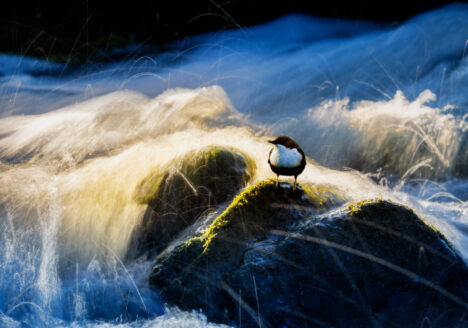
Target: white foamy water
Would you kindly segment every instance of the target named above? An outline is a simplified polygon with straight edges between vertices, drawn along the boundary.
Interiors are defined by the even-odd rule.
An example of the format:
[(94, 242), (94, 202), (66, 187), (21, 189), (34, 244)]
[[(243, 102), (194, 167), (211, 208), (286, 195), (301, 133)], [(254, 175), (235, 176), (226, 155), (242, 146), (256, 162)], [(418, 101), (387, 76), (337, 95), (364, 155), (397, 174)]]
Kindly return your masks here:
[(462, 256), (468, 260), (468, 144), (467, 140), (468, 62), (466, 56), (468, 37), (468, 6), (456, 5), (423, 15), (398, 26), (382, 26), (369, 23), (320, 19), (297, 15), (253, 28), (221, 32), (195, 37), (165, 53), (68, 71), (59, 65), (16, 56), (0, 56), (0, 194), (0, 325), (7, 327), (200, 327), (218, 326), (207, 322), (203, 314), (168, 308), (149, 287), (147, 280), (152, 261), (124, 261), (132, 230), (141, 219), (146, 207), (136, 200), (137, 187), (145, 178), (167, 166), (189, 151), (210, 145), (236, 146), (255, 159), (257, 166), (255, 181), (274, 176), (266, 163), (270, 145), (266, 142), (272, 135), (289, 134), (300, 144), (309, 158), (309, 164), (298, 180), (335, 185), (352, 201), (381, 196), (411, 206), (423, 218), (443, 231)]

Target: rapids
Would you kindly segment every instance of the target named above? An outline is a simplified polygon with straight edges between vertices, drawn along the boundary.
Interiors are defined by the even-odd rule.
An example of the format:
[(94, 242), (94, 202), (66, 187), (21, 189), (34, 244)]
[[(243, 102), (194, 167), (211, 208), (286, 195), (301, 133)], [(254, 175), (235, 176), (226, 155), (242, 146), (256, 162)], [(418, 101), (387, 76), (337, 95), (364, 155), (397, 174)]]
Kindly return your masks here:
[(149, 287), (147, 280), (152, 261), (143, 260), (125, 261), (132, 230), (142, 217), (145, 208), (135, 197), (138, 184), (153, 172), (166, 166), (188, 151), (215, 144), (238, 147), (255, 159), (257, 166), (254, 182), (274, 176), (267, 165), (268, 137), (287, 133), (300, 144), (309, 159), (309, 164), (298, 180), (336, 185), (352, 200), (381, 197), (405, 204), (444, 233), (464, 259), (468, 260), (468, 5), (450, 6), (421, 15), (399, 25), (389, 25), (292, 15), (256, 27), (216, 32), (191, 38), (165, 52), (134, 59), (129, 51), (128, 59), (118, 62), (74, 68), (14, 55), (0, 55), (0, 255), (0, 327), (215, 327), (201, 313), (180, 311), (165, 305)]

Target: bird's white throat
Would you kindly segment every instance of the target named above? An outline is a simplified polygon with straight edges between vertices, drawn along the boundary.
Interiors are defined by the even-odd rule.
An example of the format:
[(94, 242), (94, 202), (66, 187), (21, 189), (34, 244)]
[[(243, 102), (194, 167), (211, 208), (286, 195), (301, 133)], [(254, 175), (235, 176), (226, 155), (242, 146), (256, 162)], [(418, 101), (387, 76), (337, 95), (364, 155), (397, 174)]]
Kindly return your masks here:
[(292, 149), (279, 144), (274, 146), (273, 150), (270, 156), (270, 160), (271, 164), (277, 167), (287, 167), (287, 168), (299, 166), (302, 160), (302, 155), (296, 148)]

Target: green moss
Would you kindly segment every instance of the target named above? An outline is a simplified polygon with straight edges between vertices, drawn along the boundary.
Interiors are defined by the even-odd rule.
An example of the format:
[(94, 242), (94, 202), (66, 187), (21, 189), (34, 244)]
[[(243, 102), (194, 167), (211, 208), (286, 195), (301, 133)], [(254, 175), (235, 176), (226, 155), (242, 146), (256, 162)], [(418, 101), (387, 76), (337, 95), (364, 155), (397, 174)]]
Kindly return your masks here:
[(376, 201), (371, 199), (372, 200), (367, 200), (359, 201), (355, 203), (350, 203), (347, 208), (348, 211), (351, 216), (357, 214), (362, 210), (362, 206), (365, 204), (370, 203)]
[[(184, 271), (188, 278), (192, 272), (198, 272), (209, 266), (214, 278), (220, 276), (229, 268), (239, 265), (243, 260), (244, 254), (248, 248), (249, 243), (265, 239), (272, 229), (285, 229), (294, 222), (309, 217), (310, 211), (323, 211), (329, 204), (336, 204), (341, 196), (333, 187), (326, 185), (306, 185), (307, 193), (300, 187), (295, 191), (290, 188), (276, 187), (276, 180), (271, 179), (261, 181), (247, 188), (235, 197), (231, 203), (209, 226), (201, 236), (193, 237), (177, 247), (173, 254), (177, 255), (167, 260), (170, 266), (177, 267), (182, 264), (181, 260), (185, 261)], [(181, 254), (191, 254), (186, 256)]]
[(141, 181), (137, 187), (134, 198), (140, 204), (148, 204), (150, 200), (154, 198), (158, 191), (164, 178), (167, 173), (167, 169), (164, 169), (160, 171), (155, 171), (147, 177)]
[[(359, 201), (355, 203), (350, 203), (347, 207), (348, 213), (352, 216), (357, 214), (361, 212), (363, 208), (367, 205), (376, 204), (381, 204), (385, 202), (380, 196), (379, 198), (368, 199)], [(386, 201), (391, 204), (391, 200)]]
[(255, 163), (240, 151), (233, 148), (217, 146), (212, 146), (189, 152), (174, 160), (166, 167), (158, 167), (139, 183), (134, 194), (134, 199), (141, 204), (147, 204), (148, 208), (141, 223), (134, 232), (132, 237), (136, 245), (135, 254), (145, 252), (149, 249), (161, 250), (184, 229), (192, 224), (208, 210), (233, 198), (239, 190), (243, 188), (253, 176), (255, 171)]
[[(347, 207), (348, 214), (353, 217), (365, 218), (363, 219), (374, 221), (394, 231), (404, 231), (402, 232), (410, 237), (414, 233), (413, 226), (419, 226), (420, 231), (425, 231), (430, 232), (426, 235), (430, 235), (435, 238), (439, 238), (444, 241), (453, 252), (459, 255), (458, 253), (442, 232), (436, 227), (423, 218), (418, 217), (410, 207), (393, 203), (391, 200), (385, 200), (381, 198), (363, 200), (355, 203), (350, 203)], [(400, 221), (396, 220), (388, 221), (386, 216), (391, 216), (390, 211), (398, 211), (403, 214), (400, 216), (407, 218), (405, 221)]]
[(173, 163), (165, 167), (157, 167), (146, 177), (139, 183), (135, 191), (134, 198), (139, 204), (148, 204), (153, 200), (157, 198), (159, 193), (166, 183), (176, 173), (182, 175), (195, 186), (202, 185), (208, 181), (215, 185), (218, 180), (221, 189), (225, 183), (226, 178), (233, 180), (242, 175), (245, 184), (253, 176), (256, 169), (255, 163), (250, 157), (238, 150), (230, 147), (218, 146), (210, 146), (199, 150), (192, 151), (179, 158), (175, 159)]
[[(310, 215), (309, 208), (319, 210), (328, 204), (328, 197), (335, 199), (341, 194), (331, 186), (323, 185), (304, 186), (293, 193), (292, 188), (276, 187), (275, 180), (265, 180), (251, 186), (235, 197), (231, 204), (218, 216), (201, 236), (194, 237), (176, 247), (167, 257), (158, 259), (150, 278), (150, 285), (156, 287), (166, 301), (187, 310), (202, 309), (219, 313), (221, 318), (239, 305), (223, 287), (227, 285), (241, 295), (246, 304), (279, 304), (274, 301), (282, 298), (281, 306), (287, 302), (306, 311), (309, 303), (302, 302), (303, 298), (315, 299), (329, 306), (341, 305), (340, 311), (349, 311), (351, 317), (356, 315), (355, 309), (349, 308), (349, 303), (336, 302), (337, 298), (342, 299), (344, 295), (355, 302), (356, 288), (364, 291), (373, 304), (393, 304), (395, 299), (407, 298), (424, 287), (416, 276), (439, 284), (444, 281), (444, 270), (462, 262), (443, 246), (440, 239), (447, 240), (432, 227), (426, 224), (407, 207), (395, 204), (381, 198), (364, 200), (347, 205), (350, 213), (342, 212), (324, 219)], [(270, 233), (272, 229), (290, 232), (291, 236), (278, 237)], [(353, 287), (343, 276), (342, 267), (346, 267), (353, 280)], [(402, 268), (413, 275), (397, 274), (392, 266)], [(311, 242), (296, 238), (296, 234), (311, 237)], [(457, 278), (466, 276), (466, 271), (454, 271)], [(255, 293), (253, 283), (261, 287), (262, 295)], [(276, 307), (267, 314), (269, 318), (281, 308)], [(421, 300), (434, 294), (430, 289), (428, 294), (421, 294)], [(305, 224), (295, 224), (300, 220)]]
[(181, 161), (182, 163), (181, 171), (190, 181), (196, 184), (200, 184), (210, 176), (222, 176), (226, 170), (230, 174), (247, 175), (249, 180), (253, 176), (256, 168), (255, 162), (248, 156), (241, 151), (232, 147), (216, 146), (212, 146), (188, 153)]
[(344, 202), (346, 199), (343, 192), (342, 192), (335, 187), (327, 184), (306, 184), (302, 186), (305, 194), (313, 204), (317, 207), (329, 207), (337, 205)]
[[(221, 230), (227, 228), (234, 223), (235, 216), (240, 209), (246, 210), (246, 207), (249, 207), (258, 201), (257, 197), (263, 192), (269, 189), (270, 190), (273, 188), (277, 189), (276, 182), (272, 179), (260, 182), (250, 187), (235, 197), (233, 201), (220, 216), (218, 216), (204, 233), (201, 238), (204, 243), (204, 249), (206, 250), (209, 246), (211, 242)], [(249, 228), (244, 225), (249, 222), (242, 221), (244, 228)], [(257, 209), (250, 208), (254, 213)]]
[(250, 187), (235, 197), (233, 201), (225, 211), (217, 218), (213, 222), (201, 237), (204, 244), (204, 251), (208, 250), (211, 244), (214, 239), (233, 238), (238, 238), (241, 236), (248, 238), (262, 232), (267, 231), (271, 226), (281, 222), (279, 211), (282, 208), (291, 209), (298, 205), (302, 208), (309, 210), (324, 210), (329, 207), (337, 205), (343, 202), (344, 198), (343, 194), (330, 185), (319, 184), (315, 185), (309, 184), (304, 185), (303, 192), (300, 187), (296, 192), (289, 189), (277, 188), (275, 179), (270, 179), (261, 181)]

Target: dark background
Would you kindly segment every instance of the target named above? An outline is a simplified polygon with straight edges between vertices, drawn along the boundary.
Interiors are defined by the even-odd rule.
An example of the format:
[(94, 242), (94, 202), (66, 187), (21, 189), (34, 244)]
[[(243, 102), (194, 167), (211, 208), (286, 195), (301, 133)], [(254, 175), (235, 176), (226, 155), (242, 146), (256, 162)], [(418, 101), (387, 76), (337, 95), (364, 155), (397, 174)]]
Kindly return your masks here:
[(190, 1), (168, 0), (162, 1), (136, 0), (124, 2), (83, 0), (79, 1), (7, 1), (3, 3), (0, 15), (0, 52), (34, 56), (62, 62), (77, 63), (112, 59), (117, 55), (110, 50), (133, 44), (142, 44), (138, 51), (156, 51), (167, 46), (171, 42), (181, 40), (191, 35), (215, 30), (235, 28), (239, 26), (249, 26), (273, 19), (291, 13), (304, 13), (324, 17), (332, 17), (389, 22), (398, 22), (406, 20), (418, 13), (442, 6), (453, 1), (430, 0), (405, 1), (335, 0), (302, 1), (288, 0), (279, 1), (253, 0), (194, 0)]

